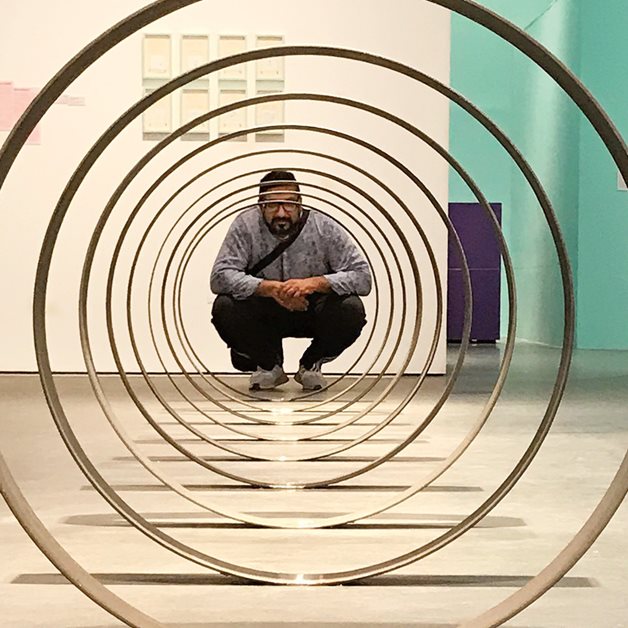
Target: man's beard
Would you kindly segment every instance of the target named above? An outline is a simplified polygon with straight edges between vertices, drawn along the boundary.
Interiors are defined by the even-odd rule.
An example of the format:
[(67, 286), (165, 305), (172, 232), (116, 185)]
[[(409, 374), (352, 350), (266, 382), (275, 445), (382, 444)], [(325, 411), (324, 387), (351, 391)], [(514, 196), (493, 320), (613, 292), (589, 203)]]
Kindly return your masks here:
[(270, 230), (272, 234), (278, 237), (283, 238), (290, 236), (294, 230), (296, 226), (290, 219), (286, 218), (274, 218), (268, 225)]

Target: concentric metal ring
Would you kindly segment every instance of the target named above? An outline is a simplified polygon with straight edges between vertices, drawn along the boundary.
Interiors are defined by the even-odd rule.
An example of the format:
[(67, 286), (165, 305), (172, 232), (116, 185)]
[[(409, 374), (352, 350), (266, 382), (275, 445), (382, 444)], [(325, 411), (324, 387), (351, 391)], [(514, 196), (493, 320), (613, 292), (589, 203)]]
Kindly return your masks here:
[[(492, 30), (517, 47), (549, 73), (572, 98), (589, 119), (616, 161), (624, 178), (628, 180), (628, 154), (621, 138), (599, 106), (571, 73), (546, 51), (522, 32), (490, 12), (467, 0), (427, 0), (464, 15)], [(174, 2), (163, 0), (139, 12), (98, 39), (66, 67), (42, 92), (27, 111), (3, 148), (0, 159), (0, 182), (4, 181), (14, 159), (36, 122), (70, 81), (102, 54), (122, 39), (151, 21), (177, 8), (192, 4), (194, 0)], [(628, 464), (625, 460), (595, 513), (562, 554), (513, 598), (468, 625), (497, 625), (526, 606), (554, 583), (586, 550), (608, 521), (625, 495), (628, 475)], [(159, 625), (110, 594), (91, 577), (86, 575), (53, 541), (29, 508), (3, 462), (0, 466), (3, 492), (18, 518), (36, 541), (40, 540), (45, 552), (66, 575), (105, 608), (130, 625)], [(525, 456), (523, 465), (518, 465), (486, 505), (477, 510), (471, 518), (477, 520), (498, 502), (519, 477), (540, 446), (558, 406), (567, 373), (573, 335), (573, 298), (567, 259), (558, 228), (550, 208), (541, 203), (557, 246), (564, 285), (566, 320), (563, 351), (557, 381), (540, 428)], [(48, 355), (37, 353), (44, 380), (44, 386), (52, 411), (65, 418), (51, 378), (46, 382), (50, 367)], [(45, 323), (41, 299), (37, 305), (35, 323), (45, 341)], [(532, 172), (528, 178), (538, 198), (542, 191)], [(38, 273), (38, 288), (45, 288), (45, 274)], [(54, 235), (43, 245), (46, 252), (54, 243)], [(500, 143), (505, 147), (509, 146), (506, 138), (501, 136)], [(460, 534), (460, 525), (450, 531), (455, 535)], [(414, 560), (416, 556), (405, 555), (404, 559)], [(276, 55), (289, 54), (286, 49)], [(265, 58), (266, 49), (261, 56), (252, 58)], [(51, 225), (58, 221), (58, 215)]]

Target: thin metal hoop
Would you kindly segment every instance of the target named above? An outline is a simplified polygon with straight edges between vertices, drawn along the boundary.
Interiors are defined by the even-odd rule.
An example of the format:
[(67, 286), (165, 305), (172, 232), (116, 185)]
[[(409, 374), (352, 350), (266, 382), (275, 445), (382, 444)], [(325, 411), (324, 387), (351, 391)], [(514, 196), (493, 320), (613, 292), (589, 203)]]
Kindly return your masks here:
[[(618, 165), (624, 179), (628, 180), (628, 152), (620, 136), (596, 101), (588, 93), (579, 81), (548, 52), (527, 35), (501, 18), (468, 0), (427, 0), (466, 16), (496, 33), (518, 48), (539, 65), (558, 82), (588, 117)], [(110, 30), (87, 47), (48, 84), (31, 105), (11, 134), (0, 153), (0, 186), (4, 181), (14, 160), (36, 123), (68, 85), (101, 55), (131, 34), (160, 17), (179, 8), (192, 4), (197, 0), (161, 0), (140, 11)], [(496, 625), (514, 615), (552, 586), (589, 547), (602, 530), (624, 497), (628, 483), (628, 464), (624, 461), (607, 492), (583, 529), (561, 555), (523, 589), (517, 599), (508, 601), (479, 618), (480, 625)], [(138, 612), (109, 592), (92, 577), (86, 574), (63, 550), (56, 547), (54, 540), (31, 510), (14, 482), (9, 470), (2, 464), (0, 470), (3, 493), (22, 524), (33, 539), (65, 575), (80, 586), (83, 591), (115, 616), (131, 625), (156, 626), (160, 624)], [(52, 410), (58, 410), (59, 404), (55, 390), (45, 389)], [(549, 412), (554, 413), (560, 399), (560, 389)], [(567, 370), (569, 359), (561, 361), (561, 369)], [(567, 327), (570, 322), (569, 311), (567, 307)], [(564, 297), (573, 296), (567, 289)], [(563, 279), (570, 277), (563, 270)], [(44, 366), (50, 365), (44, 356)]]

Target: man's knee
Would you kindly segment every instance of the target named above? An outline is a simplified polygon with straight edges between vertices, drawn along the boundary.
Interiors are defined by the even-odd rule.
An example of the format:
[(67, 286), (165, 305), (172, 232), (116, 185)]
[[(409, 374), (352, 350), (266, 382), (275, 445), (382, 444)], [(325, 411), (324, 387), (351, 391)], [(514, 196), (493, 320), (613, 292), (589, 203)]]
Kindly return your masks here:
[(328, 302), (328, 317), (336, 330), (351, 333), (359, 333), (366, 323), (366, 315), (364, 306), (362, 300), (357, 295), (347, 295), (349, 296), (332, 297), (331, 302)]
[(212, 322), (216, 328), (221, 329), (231, 321), (237, 308), (236, 301), (231, 295), (221, 294), (215, 298), (212, 308)]
[(241, 331), (243, 324), (250, 324), (252, 319), (256, 317), (257, 311), (256, 305), (252, 299), (235, 299), (232, 295), (220, 294), (215, 298), (212, 308), (212, 317), (211, 321), (219, 333), (225, 332), (229, 334), (233, 330)]
[(344, 298), (342, 301), (340, 306), (343, 320), (353, 327), (357, 327), (361, 329), (366, 323), (366, 315), (364, 306), (362, 300), (357, 295), (352, 295)]

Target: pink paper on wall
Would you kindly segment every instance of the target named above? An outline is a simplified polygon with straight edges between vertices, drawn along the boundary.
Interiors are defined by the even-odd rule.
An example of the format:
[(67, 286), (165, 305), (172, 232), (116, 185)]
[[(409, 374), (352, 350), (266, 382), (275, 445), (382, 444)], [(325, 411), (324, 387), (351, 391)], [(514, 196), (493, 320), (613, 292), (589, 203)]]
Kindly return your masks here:
[(13, 101), (13, 82), (0, 82), (0, 131), (9, 131), (14, 125), (16, 120), (13, 119), (14, 114)]
[[(11, 81), (0, 81), (0, 131), (10, 131), (15, 125), (21, 116), (36, 96), (40, 90), (36, 88), (17, 88)], [(85, 106), (85, 98), (81, 96), (71, 96), (67, 94), (63, 94), (57, 99), (56, 104), (66, 105), (76, 107), (81, 107)], [(27, 144), (36, 145), (41, 144), (41, 126), (37, 125), (27, 140)]]
[[(14, 125), (38, 93), (38, 90), (33, 88), (13, 88), (13, 105)], [(27, 140), (27, 144), (32, 144), (37, 145), (41, 144), (41, 132), (40, 125), (37, 125)]]

